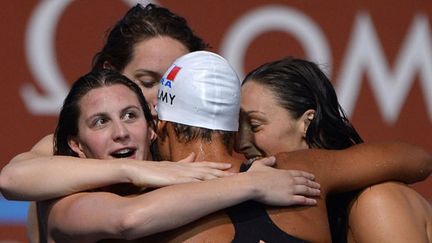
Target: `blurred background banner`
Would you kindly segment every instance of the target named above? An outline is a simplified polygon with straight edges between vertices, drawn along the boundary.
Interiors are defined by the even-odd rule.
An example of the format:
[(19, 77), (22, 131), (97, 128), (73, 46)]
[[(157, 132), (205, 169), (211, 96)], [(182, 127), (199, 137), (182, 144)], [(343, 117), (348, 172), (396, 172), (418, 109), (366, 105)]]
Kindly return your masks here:
[[(431, 30), (432, 2), (419, 0), (383, 1), (359, 1), (249, 0), (245, 1), (211, 0), (160, 1), (156, 2), (185, 17), (193, 29), (211, 45), (212, 50), (226, 57), (239, 72), (240, 77), (258, 65), (285, 56), (303, 57), (319, 63), (331, 79), (336, 88), (342, 105), (365, 141), (390, 140), (399, 140), (416, 144), (432, 152), (432, 37)], [(90, 69), (92, 57), (102, 46), (106, 31), (137, 1), (115, 0), (28, 0), (24, 1), (3, 1), (0, 11), (1, 84), (0, 97), (2, 126), (0, 130), (0, 167), (4, 166), (14, 155), (27, 150), (45, 135), (54, 132), (57, 113), (72, 81)], [(0, 198), (0, 243), (8, 241), (26, 242), (23, 224), (27, 203), (12, 203)], [(432, 178), (413, 187), (432, 202)]]

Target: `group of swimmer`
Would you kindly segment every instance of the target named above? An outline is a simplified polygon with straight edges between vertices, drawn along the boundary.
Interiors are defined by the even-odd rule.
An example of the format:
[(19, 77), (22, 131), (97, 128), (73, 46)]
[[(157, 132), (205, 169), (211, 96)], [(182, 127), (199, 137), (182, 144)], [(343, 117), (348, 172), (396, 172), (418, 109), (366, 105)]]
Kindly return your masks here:
[(343, 112), (331, 82), (316, 63), (299, 58), (287, 57), (266, 63), (254, 69), (241, 81), (227, 60), (215, 53), (207, 51), (208, 45), (190, 29), (185, 19), (165, 8), (151, 4), (145, 6), (137, 4), (112, 28), (101, 51), (95, 55), (91, 71), (74, 82), (60, 112), (55, 132), (39, 141), (30, 151), (17, 155), (2, 170), (0, 176), (1, 192), (7, 199), (33, 201), (29, 212), (28, 235), (30, 242), (331, 242), (432, 242), (432, 207), (421, 195), (407, 185), (427, 178), (432, 171), (432, 155), (418, 146), (396, 141), (365, 143)]

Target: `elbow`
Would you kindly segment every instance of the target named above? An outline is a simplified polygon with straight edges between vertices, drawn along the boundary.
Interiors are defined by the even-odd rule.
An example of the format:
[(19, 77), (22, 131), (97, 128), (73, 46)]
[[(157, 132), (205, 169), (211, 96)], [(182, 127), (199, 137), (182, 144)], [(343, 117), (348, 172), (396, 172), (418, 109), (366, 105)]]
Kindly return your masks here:
[(425, 158), (426, 164), (425, 169), (423, 173), (424, 173), (424, 179), (426, 179), (432, 172), (432, 154), (430, 153), (424, 152), (426, 153)]
[(419, 150), (417, 160), (421, 162), (414, 173), (415, 173), (416, 177), (409, 183), (413, 183), (421, 181), (426, 179), (432, 172), (432, 154), (427, 152), (426, 150), (420, 149)]
[(118, 218), (118, 222), (115, 224), (117, 225), (116, 230), (121, 239), (133, 240), (137, 238), (139, 238), (138, 237), (135, 232), (137, 232), (135, 230), (137, 226), (137, 222), (136, 217), (133, 213), (129, 213)]
[(152, 224), (153, 220), (150, 211), (144, 208), (140, 208), (136, 210), (128, 210), (119, 217), (116, 223), (116, 230), (121, 239), (133, 240), (138, 238), (147, 236), (154, 233), (152, 229)]
[(422, 150), (420, 154), (422, 155), (419, 160), (422, 161), (421, 166), (419, 170), (419, 179), (421, 180), (425, 180), (432, 172), (432, 154), (424, 150)]
[(0, 175), (0, 191), (1, 193), (6, 199), (11, 200), (20, 200), (18, 195), (15, 193), (15, 185), (14, 178), (18, 178), (16, 177), (19, 176), (19, 172), (6, 166), (1, 170)]

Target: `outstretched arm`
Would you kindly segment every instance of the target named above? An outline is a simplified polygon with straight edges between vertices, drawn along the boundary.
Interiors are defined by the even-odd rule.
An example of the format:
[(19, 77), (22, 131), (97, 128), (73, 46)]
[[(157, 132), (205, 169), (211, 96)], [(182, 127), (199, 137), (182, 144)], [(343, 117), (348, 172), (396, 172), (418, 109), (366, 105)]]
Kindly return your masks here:
[[(131, 183), (143, 187), (158, 187), (175, 184), (215, 178), (232, 174), (221, 170), (229, 168), (229, 164), (205, 162), (187, 163), (155, 162), (120, 159), (106, 160), (84, 159), (67, 156), (53, 156), (53, 135), (48, 135), (39, 142), (28, 152), (22, 153), (11, 160), (2, 170), (0, 174), (0, 189), (5, 198), (12, 200), (20, 200), (37, 201), (50, 199), (104, 186), (119, 183)], [(193, 161), (193, 154), (184, 160)]]
[(333, 171), (333, 180), (330, 181), (332, 190), (339, 191), (358, 189), (368, 185), (386, 181), (393, 180), (409, 183), (414, 183), (426, 179), (432, 171), (432, 155), (419, 147), (407, 143), (397, 142), (383, 142), (379, 143), (373, 143), (357, 145), (345, 150), (339, 151), (337, 161), (334, 165), (329, 167), (330, 171)]
[(423, 180), (428, 177), (432, 170), (432, 155), (419, 147), (400, 142), (382, 142), (376, 143), (360, 144), (344, 150), (317, 150), (311, 149), (281, 154), (277, 156), (277, 161), (285, 161), (279, 165), (285, 168), (305, 170), (315, 174), (323, 189), (328, 193), (333, 193), (344, 192), (359, 189), (369, 185), (391, 180), (401, 181), (407, 183), (412, 183)]
[[(93, 241), (106, 238), (120, 238), (133, 239), (178, 227), (188, 223), (217, 210), (228, 207), (246, 200), (253, 199), (273, 204), (282, 205), (303, 204), (310, 205), (316, 202), (305, 197), (301, 200), (293, 195), (298, 191), (302, 191), (307, 195), (315, 196), (319, 194), (318, 185), (311, 180), (314, 176), (303, 172), (278, 170), (258, 164), (248, 171), (235, 176), (194, 183), (189, 183), (161, 188), (148, 193), (130, 198), (122, 197), (107, 192), (81, 193), (72, 195), (55, 202), (48, 217), (49, 233), (60, 240), (64, 237), (76, 241), (86, 240)], [(309, 181), (310, 188), (300, 181)]]

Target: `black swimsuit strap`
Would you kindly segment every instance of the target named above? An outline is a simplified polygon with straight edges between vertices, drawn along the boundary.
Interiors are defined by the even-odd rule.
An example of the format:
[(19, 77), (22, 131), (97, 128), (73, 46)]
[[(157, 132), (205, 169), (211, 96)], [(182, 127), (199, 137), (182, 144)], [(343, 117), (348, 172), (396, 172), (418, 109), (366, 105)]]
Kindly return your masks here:
[[(247, 201), (237, 205), (226, 209), (226, 212), (230, 218), (235, 228), (235, 236), (232, 242), (236, 243), (251, 242), (258, 242), (261, 240), (267, 243), (278, 243), (289, 242), (296, 243), (307, 242), (292, 236), (283, 231), (276, 225), (273, 222), (266, 211), (263, 205), (254, 201)], [(242, 164), (240, 171), (243, 172), (248, 170), (250, 166)]]

